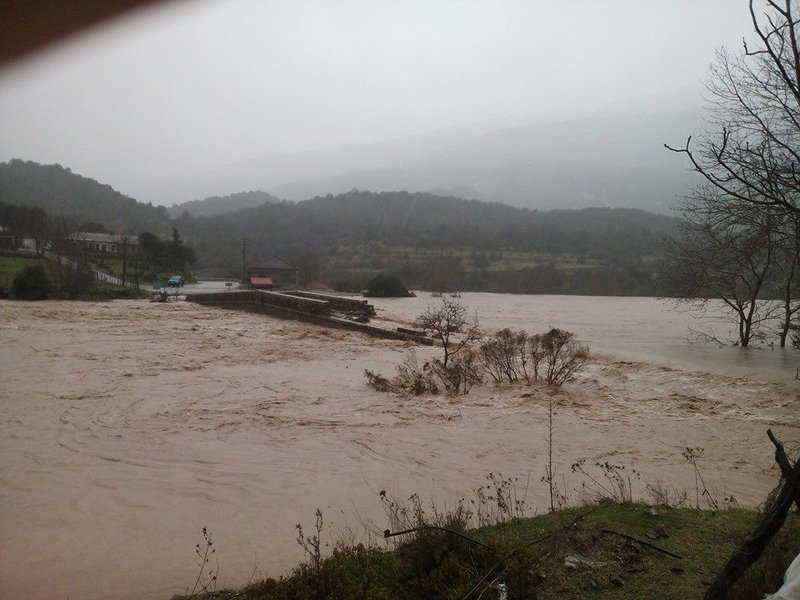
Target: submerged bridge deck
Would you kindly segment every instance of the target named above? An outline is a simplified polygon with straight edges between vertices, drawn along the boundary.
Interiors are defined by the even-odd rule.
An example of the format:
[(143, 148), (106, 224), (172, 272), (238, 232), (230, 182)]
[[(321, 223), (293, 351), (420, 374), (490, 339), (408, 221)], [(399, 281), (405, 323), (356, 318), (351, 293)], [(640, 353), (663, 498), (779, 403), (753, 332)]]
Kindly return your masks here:
[(406, 340), (425, 345), (433, 345), (434, 341), (425, 335), (402, 328), (390, 329), (375, 326), (363, 321), (375, 315), (375, 309), (367, 301), (309, 292), (294, 291), (278, 292), (262, 290), (245, 290), (211, 293), (204, 293), (187, 295), (187, 300), (198, 304), (265, 314), (275, 317), (312, 323), (324, 326), (361, 332), (379, 338)]

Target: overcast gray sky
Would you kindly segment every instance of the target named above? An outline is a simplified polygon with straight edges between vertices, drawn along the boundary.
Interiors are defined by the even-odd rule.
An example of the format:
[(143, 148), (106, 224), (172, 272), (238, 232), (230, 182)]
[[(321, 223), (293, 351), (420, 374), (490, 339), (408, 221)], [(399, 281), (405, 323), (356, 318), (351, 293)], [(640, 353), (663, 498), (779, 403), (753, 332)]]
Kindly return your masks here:
[(739, 47), (743, 36), (751, 37), (745, 0), (569, 0), (489, 1), (407, 0), (335, 1), (199, 0), (178, 2), (132, 14), (0, 71), (0, 161), (16, 157), (46, 163), (56, 162), (135, 196), (145, 181), (190, 175), (250, 157), (351, 143), (376, 141), (468, 122), (542, 112), (583, 113), (627, 97), (652, 94), (675, 97), (676, 107), (700, 96), (700, 85), (717, 46)]

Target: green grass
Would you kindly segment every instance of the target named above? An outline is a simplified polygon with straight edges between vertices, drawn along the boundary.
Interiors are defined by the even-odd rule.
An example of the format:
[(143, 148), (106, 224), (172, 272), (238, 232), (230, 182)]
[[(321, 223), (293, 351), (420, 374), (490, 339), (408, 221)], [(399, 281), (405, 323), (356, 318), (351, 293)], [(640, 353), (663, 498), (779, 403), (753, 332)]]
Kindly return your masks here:
[[(123, 262), (121, 258), (110, 257), (94, 255), (91, 254), (88, 261), (92, 268), (98, 270), (117, 276), (121, 276)], [(129, 261), (129, 267), (131, 266)]]
[[(710, 582), (759, 517), (754, 511), (736, 509), (711, 512), (682, 508), (654, 508), (636, 503), (570, 509), (475, 530), (468, 534), (492, 547), (489, 551), (439, 531), (414, 534), (394, 551), (340, 546), (317, 567), (307, 564), (299, 566), (288, 576), (278, 580), (267, 579), (238, 590), (219, 591), (204, 597), (209, 599), (282, 600), (301, 598), (423, 598), (462, 599), (491, 567), (506, 556), (503, 566), (490, 577), (508, 585), (509, 599), (520, 598), (599, 599), (610, 600), (635, 599), (688, 600), (701, 598)], [(800, 516), (791, 513), (779, 535), (762, 558), (734, 589), (729, 600), (759, 599), (764, 592), (776, 590), (786, 567), (800, 549)], [(603, 528), (628, 534), (683, 556), (678, 559), (613, 534), (604, 533)], [(578, 553), (597, 563), (592, 566), (566, 567), (565, 557)], [(497, 598), (496, 590), (486, 590), (483, 599)], [(525, 548), (528, 543), (545, 535), (550, 537)]]
[(16, 274), (26, 267), (35, 264), (46, 263), (45, 259), (21, 253), (5, 253), (0, 255), (0, 289), (9, 290)]

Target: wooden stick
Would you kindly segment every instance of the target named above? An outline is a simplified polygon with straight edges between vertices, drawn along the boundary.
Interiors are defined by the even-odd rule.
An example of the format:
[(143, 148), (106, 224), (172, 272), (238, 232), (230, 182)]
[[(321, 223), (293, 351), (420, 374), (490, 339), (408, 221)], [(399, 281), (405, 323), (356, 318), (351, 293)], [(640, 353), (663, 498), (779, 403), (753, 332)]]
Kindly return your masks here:
[(682, 560), (683, 556), (679, 555), (635, 536), (602, 527), (601, 531), (605, 533), (619, 536), (650, 548), (675, 558)]
[(439, 531), (447, 533), (463, 539), (471, 543), (485, 548), (490, 550), (494, 550), (490, 546), (466, 535), (457, 531), (442, 527), (425, 525), (395, 532), (392, 532), (388, 529), (384, 531), (384, 538), (388, 538), (417, 532), (426, 530)]

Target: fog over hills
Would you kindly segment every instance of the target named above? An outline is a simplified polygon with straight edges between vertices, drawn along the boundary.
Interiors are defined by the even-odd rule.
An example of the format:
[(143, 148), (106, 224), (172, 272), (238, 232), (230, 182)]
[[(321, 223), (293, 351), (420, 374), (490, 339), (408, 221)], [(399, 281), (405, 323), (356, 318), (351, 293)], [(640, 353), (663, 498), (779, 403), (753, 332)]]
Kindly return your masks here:
[(687, 135), (702, 129), (700, 109), (632, 114), (605, 114), (547, 123), (554, 117), (520, 118), (469, 125), (367, 145), (355, 145), (259, 158), (233, 164), (201, 175), (171, 194), (174, 199), (191, 195), (196, 198), (257, 189), (294, 201), (352, 190), (429, 192), (540, 209), (598, 206), (641, 208), (661, 212), (668, 211), (696, 180), (678, 157), (664, 149), (663, 143), (681, 144)]
[(544, 114), (535, 116), (513, 117), (477, 123), (469, 123), (425, 133), (390, 139), (374, 143), (327, 147), (307, 151), (264, 156), (228, 164), (207, 172), (200, 173), (189, 180), (153, 181), (153, 189), (145, 195), (166, 204), (204, 198), (211, 196), (222, 196), (246, 190), (269, 190), (288, 183), (337, 176), (350, 173), (396, 167), (423, 158), (426, 154), (521, 123), (544, 122), (555, 119), (558, 115)]

